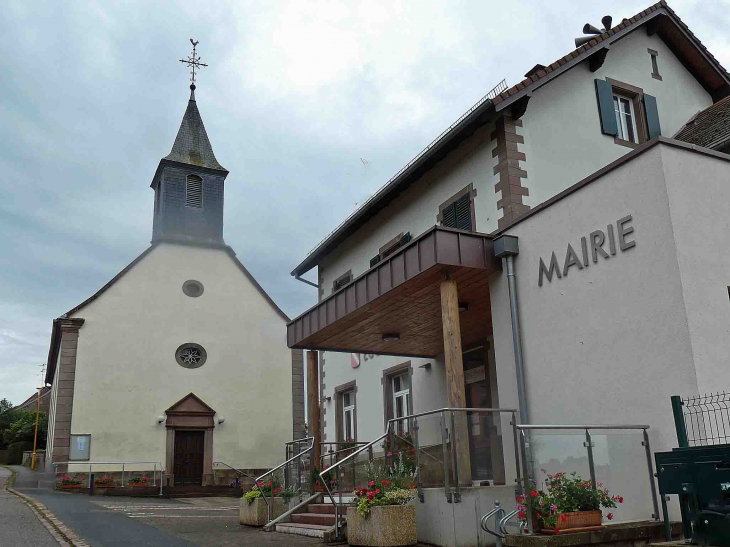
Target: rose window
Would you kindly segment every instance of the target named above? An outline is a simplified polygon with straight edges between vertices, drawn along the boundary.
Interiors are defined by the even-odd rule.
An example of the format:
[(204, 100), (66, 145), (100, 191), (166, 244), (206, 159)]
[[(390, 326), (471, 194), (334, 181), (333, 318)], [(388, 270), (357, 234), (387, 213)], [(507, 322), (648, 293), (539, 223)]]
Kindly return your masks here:
[(176, 351), (175, 356), (177, 363), (186, 368), (197, 368), (203, 365), (207, 358), (207, 354), (204, 348), (198, 344), (190, 343), (181, 345)]

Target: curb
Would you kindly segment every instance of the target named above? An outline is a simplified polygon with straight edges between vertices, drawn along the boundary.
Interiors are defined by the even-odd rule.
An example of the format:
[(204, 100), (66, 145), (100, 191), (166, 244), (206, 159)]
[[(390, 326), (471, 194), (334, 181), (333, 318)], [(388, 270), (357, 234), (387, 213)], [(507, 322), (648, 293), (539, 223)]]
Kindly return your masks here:
[(3, 465), (3, 468), (10, 470), (11, 476), (5, 485), (6, 490), (18, 497), (29, 507), (41, 523), (56, 540), (61, 547), (91, 547), (89, 544), (80, 538), (61, 522), (47, 507), (31, 497), (27, 495), (14, 490), (13, 486), (18, 473), (13, 469)]

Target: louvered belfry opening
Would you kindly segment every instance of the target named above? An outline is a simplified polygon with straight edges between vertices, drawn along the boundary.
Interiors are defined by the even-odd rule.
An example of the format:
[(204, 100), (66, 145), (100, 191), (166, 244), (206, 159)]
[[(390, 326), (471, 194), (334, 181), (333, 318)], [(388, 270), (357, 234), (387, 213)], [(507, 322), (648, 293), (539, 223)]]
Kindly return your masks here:
[(464, 230), (473, 231), (471, 209), (471, 197), (469, 193), (466, 193), (451, 204), (445, 207), (442, 212), (443, 217), (442, 226), (460, 229)]
[(194, 208), (202, 208), (203, 204), (203, 184), (202, 178), (196, 175), (188, 175), (186, 179), (186, 206)]

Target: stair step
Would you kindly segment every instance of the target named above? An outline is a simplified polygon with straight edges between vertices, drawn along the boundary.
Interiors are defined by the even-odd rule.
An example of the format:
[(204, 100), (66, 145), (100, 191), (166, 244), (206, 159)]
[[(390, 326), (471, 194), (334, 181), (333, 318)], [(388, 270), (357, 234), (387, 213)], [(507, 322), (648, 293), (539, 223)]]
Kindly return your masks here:
[(335, 524), (335, 514), (321, 514), (308, 512), (310, 513), (291, 514), (290, 518), (292, 523), (332, 526)]
[(324, 538), (325, 533), (331, 526), (295, 523), (276, 524), (276, 532), (297, 535), (320, 538)]
[(325, 514), (329, 514), (334, 515), (335, 509), (332, 504), (313, 504), (308, 504), (307, 508), (308, 512), (312, 513)]

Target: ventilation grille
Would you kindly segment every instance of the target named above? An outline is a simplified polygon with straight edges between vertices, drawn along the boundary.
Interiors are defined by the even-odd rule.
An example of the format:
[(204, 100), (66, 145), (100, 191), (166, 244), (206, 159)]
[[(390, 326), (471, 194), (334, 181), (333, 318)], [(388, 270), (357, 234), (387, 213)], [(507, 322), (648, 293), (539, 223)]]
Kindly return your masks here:
[(186, 181), (186, 207), (202, 208), (203, 204), (203, 191), (202, 178), (195, 175), (188, 175)]
[(352, 276), (351, 274), (338, 280), (334, 282), (333, 292), (335, 292), (342, 288), (348, 284), (352, 281)]

